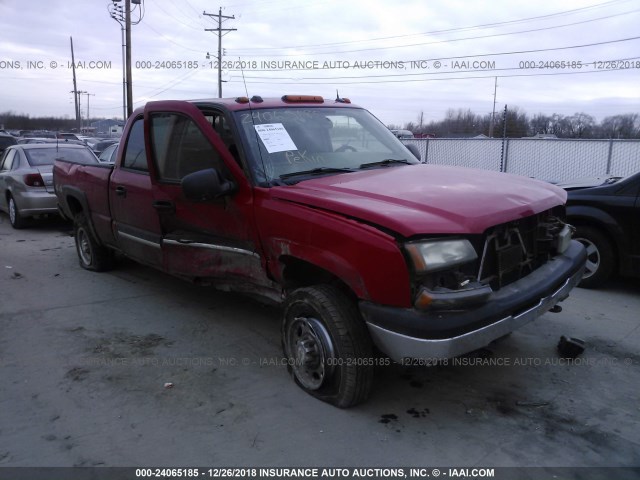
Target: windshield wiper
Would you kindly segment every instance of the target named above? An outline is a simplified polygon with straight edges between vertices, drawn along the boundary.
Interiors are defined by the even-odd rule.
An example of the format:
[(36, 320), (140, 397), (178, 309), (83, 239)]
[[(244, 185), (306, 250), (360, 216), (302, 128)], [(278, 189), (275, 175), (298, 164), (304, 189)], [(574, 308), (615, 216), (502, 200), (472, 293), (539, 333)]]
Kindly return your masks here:
[(381, 161), (362, 164), (361, 164), (359, 168), (362, 169), (377, 166), (384, 166), (396, 164), (412, 164), (411, 162), (405, 159), (386, 159)]
[(284, 179), (296, 176), (311, 175), (315, 175), (329, 173), (334, 173), (353, 172), (354, 170), (350, 168), (321, 167), (303, 171), (291, 172), (280, 175), (279, 179)]

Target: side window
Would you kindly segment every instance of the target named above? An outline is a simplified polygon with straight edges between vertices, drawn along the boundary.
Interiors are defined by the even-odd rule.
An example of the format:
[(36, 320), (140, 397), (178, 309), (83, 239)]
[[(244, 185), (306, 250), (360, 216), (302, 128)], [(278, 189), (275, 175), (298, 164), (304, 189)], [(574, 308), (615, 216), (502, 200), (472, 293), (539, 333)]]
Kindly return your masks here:
[(175, 182), (180, 181), (184, 176), (197, 171), (211, 168), (215, 168), (222, 172), (227, 172), (223, 161), (218, 153), (198, 127), (191, 119), (182, 115), (170, 113), (152, 114), (151, 121), (151, 142), (160, 181)]
[(144, 128), (143, 119), (141, 118), (136, 120), (131, 129), (127, 140), (122, 167), (143, 172), (148, 172), (148, 167), (144, 139)]
[(0, 168), (1, 171), (8, 171), (12, 169), (12, 167), (14, 160), (16, 151), (14, 150), (9, 150), (4, 156), (4, 160), (2, 161), (2, 165)]

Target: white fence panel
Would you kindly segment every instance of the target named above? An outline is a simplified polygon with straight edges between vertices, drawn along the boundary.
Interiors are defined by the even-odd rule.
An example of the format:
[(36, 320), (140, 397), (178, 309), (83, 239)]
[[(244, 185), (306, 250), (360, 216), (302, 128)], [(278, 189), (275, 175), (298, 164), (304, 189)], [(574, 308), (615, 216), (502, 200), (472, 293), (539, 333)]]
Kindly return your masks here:
[(506, 167), (507, 172), (536, 178), (548, 181), (564, 181), (586, 176), (596, 176), (607, 175), (607, 161), (609, 150), (609, 141), (585, 140), (529, 139), (511, 139), (509, 143)]
[(612, 145), (610, 168), (610, 173), (617, 176), (627, 176), (640, 171), (640, 142), (630, 141), (615, 141)]
[(640, 171), (640, 140), (549, 139), (506, 139), (503, 146), (503, 139), (478, 139), (474, 138), (454, 139), (444, 138), (442, 139), (404, 139), (403, 143), (416, 145), (420, 152), (422, 161), (426, 163), (468, 167), (507, 172), (549, 181), (561, 182), (578, 178), (609, 175), (626, 176)]

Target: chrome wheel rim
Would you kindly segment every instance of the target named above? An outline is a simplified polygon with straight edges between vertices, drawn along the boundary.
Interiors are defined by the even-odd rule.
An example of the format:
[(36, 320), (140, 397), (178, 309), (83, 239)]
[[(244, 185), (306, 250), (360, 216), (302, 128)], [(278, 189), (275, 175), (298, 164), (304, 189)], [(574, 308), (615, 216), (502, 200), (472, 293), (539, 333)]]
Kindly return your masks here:
[(90, 266), (92, 258), (92, 254), (90, 242), (87, 234), (85, 230), (82, 228), (77, 231), (77, 238), (78, 252), (83, 264)]
[(584, 274), (582, 278), (588, 278), (595, 274), (599, 267), (601, 262), (601, 258), (600, 253), (597, 247), (594, 243), (587, 239), (583, 238), (576, 238), (585, 248), (587, 252), (587, 260)]
[(13, 198), (9, 198), (9, 215), (11, 224), (15, 224), (17, 216), (17, 214), (15, 202)]
[(315, 318), (297, 317), (290, 322), (286, 337), (287, 351), (293, 371), (297, 380), (306, 388), (310, 390), (318, 390), (330, 376), (333, 370), (333, 366), (328, 364), (327, 359), (334, 358), (334, 349), (328, 332), (322, 323)]

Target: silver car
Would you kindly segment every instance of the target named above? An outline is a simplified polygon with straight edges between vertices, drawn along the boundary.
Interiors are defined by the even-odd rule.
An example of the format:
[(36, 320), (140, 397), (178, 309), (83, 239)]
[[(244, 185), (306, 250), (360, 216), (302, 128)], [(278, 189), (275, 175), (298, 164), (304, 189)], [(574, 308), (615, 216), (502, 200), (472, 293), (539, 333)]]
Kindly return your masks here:
[(12, 146), (6, 149), (0, 161), (0, 210), (7, 212), (12, 226), (17, 229), (25, 227), (29, 217), (42, 214), (58, 214), (57, 201), (54, 191), (52, 173), (53, 165), (56, 159), (68, 160), (85, 164), (98, 164), (97, 159), (88, 147), (80, 145), (51, 143), (49, 144), (25, 144)]
[(114, 164), (117, 156), (118, 149), (119, 143), (114, 143), (109, 146), (98, 155), (98, 160), (102, 163), (107, 163)]

